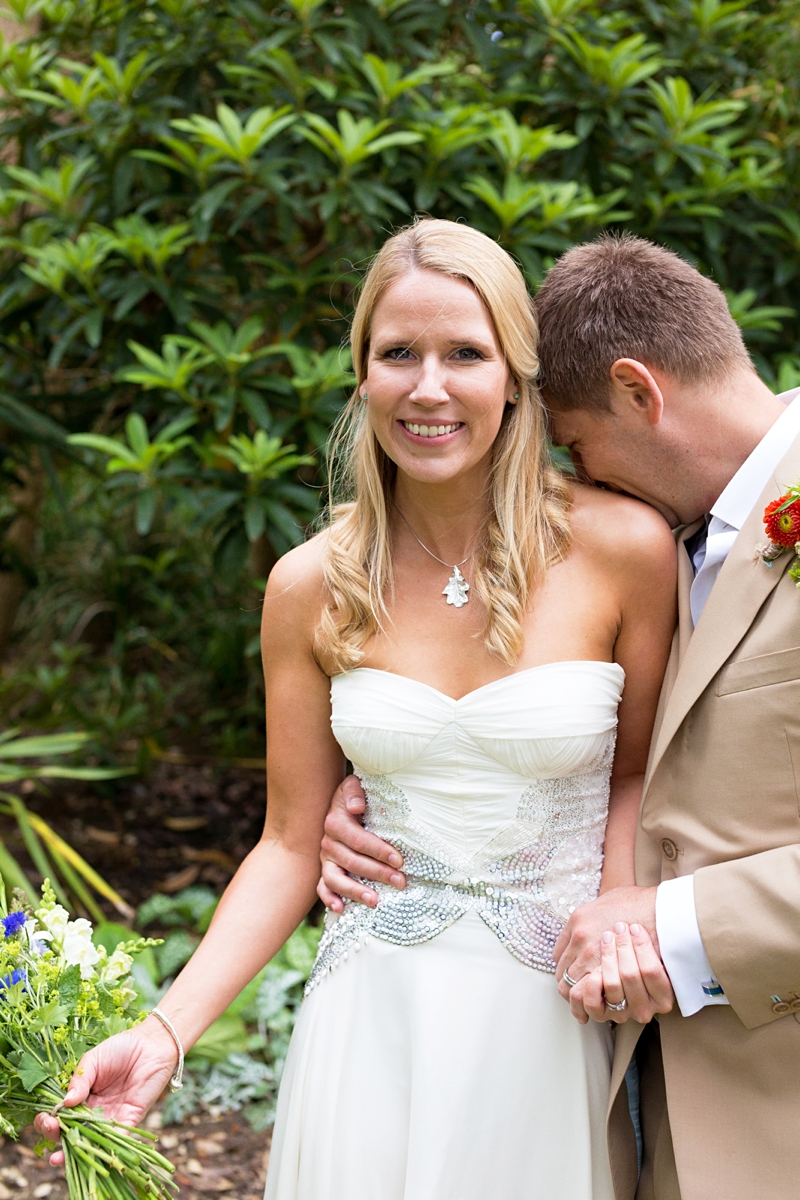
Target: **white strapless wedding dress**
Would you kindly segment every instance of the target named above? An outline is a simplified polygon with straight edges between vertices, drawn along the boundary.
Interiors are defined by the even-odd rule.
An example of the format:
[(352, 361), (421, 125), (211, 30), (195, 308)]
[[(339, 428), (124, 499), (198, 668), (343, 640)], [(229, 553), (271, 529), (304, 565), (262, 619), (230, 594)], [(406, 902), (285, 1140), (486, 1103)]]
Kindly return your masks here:
[(556, 989), (552, 948), (572, 909), (597, 894), (616, 724), (625, 673), (618, 665), (581, 660), (525, 669), (454, 700), (429, 686), (397, 675), (362, 667), (332, 679), (332, 728), (362, 781), (368, 800), (367, 825), (403, 852), (409, 884), (403, 893), (380, 885), (377, 909), (347, 903), (343, 915), (330, 914), (291, 1043), (280, 1091), (265, 1200), (613, 1200), (605, 1138), (611, 1047), (609, 1026), (576, 1023)]

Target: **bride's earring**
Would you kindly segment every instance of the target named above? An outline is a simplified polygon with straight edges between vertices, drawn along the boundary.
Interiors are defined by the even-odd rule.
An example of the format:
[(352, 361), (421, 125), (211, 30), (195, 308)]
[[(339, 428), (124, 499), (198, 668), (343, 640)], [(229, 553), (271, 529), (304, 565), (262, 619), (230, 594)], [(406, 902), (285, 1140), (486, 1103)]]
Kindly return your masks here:
[(366, 402), (368, 399), (368, 395), (365, 391), (362, 395), (362, 400)]

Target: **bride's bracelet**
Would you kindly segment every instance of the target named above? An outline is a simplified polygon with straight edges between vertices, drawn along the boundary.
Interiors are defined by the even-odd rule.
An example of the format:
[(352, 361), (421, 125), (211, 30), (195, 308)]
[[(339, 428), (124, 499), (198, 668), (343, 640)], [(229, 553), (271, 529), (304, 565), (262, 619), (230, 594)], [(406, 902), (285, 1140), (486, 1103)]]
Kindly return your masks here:
[(158, 1019), (170, 1034), (176, 1046), (178, 1053), (178, 1062), (173, 1075), (169, 1083), (170, 1091), (175, 1092), (183, 1088), (182, 1076), (184, 1065), (184, 1053), (181, 1041), (170, 1019), (159, 1008), (152, 1008), (149, 1013)]

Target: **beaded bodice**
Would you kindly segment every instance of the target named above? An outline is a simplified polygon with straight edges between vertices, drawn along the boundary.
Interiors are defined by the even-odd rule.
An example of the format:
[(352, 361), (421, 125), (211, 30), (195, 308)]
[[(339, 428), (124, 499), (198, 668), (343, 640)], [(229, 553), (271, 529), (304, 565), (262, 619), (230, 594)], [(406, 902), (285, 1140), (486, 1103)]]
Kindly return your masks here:
[(598, 893), (616, 723), (625, 672), (618, 665), (591, 661), (556, 663), (521, 671), (471, 692), (457, 701), (424, 684), (386, 672), (362, 668), (334, 677), (331, 687), (333, 732), (362, 781), (367, 799), (366, 826), (402, 852), (408, 883), (403, 891), (376, 884), (379, 900), (376, 909), (348, 902), (342, 915), (329, 913), (309, 989), (350, 949), (370, 936), (407, 946), (435, 937), (472, 907), (519, 961), (545, 971), (554, 971), (553, 946), (571, 910)]

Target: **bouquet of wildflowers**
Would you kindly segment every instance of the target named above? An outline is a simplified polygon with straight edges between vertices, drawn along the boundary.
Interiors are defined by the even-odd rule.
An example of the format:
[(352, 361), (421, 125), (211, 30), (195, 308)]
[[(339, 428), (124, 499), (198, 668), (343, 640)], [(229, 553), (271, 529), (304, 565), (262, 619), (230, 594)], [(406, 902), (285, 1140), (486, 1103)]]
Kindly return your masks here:
[(86, 1050), (143, 1019), (128, 975), (135, 954), (154, 941), (142, 938), (118, 945), (112, 954), (93, 944), (91, 923), (85, 919), (71, 920), (46, 880), (43, 887), (41, 905), (33, 912), (24, 894), (15, 890), (9, 906), (0, 880), (0, 1133), (13, 1137), (41, 1111), (53, 1113), (60, 1126), (70, 1200), (167, 1200), (176, 1187), (171, 1178), (174, 1167), (154, 1148), (155, 1136), (104, 1117), (101, 1109), (80, 1105), (69, 1109), (61, 1108), (72, 1073)]

